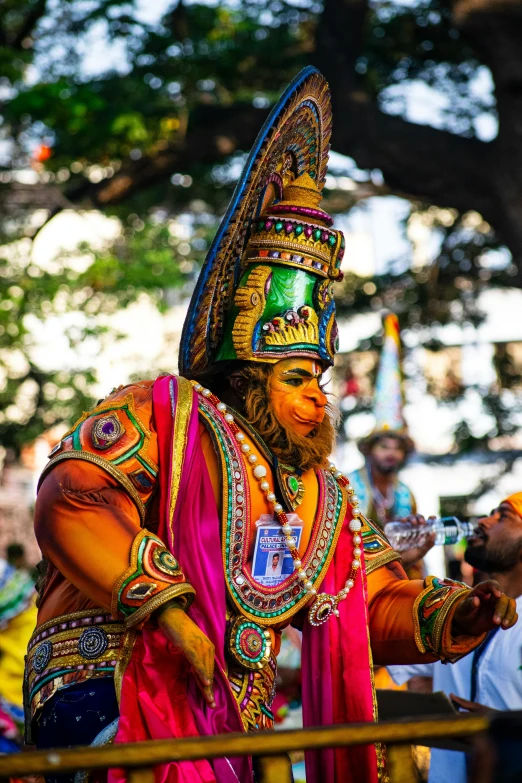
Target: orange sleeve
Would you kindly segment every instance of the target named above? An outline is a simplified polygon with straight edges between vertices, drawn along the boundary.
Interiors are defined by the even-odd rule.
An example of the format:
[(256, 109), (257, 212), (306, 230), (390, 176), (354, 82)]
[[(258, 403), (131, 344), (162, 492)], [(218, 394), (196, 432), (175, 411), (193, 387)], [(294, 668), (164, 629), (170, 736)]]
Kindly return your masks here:
[(374, 570), (367, 576), (368, 586), (370, 637), (373, 657), (375, 665), (407, 664), (432, 662), (440, 659), (453, 661), (466, 654), (483, 642), (484, 637), (460, 636), (454, 637), (451, 631), (454, 613), (460, 602), (467, 596), (470, 589), (460, 583), (429, 577), (425, 580), (407, 580), (401, 566), (395, 563)]
[(151, 612), (168, 600), (178, 597), (185, 604), (184, 595), (192, 597), (194, 591), (185, 580), (180, 566), (158, 537), (141, 527), (137, 507), (115, 478), (95, 464), (82, 460), (70, 459), (54, 466), (44, 478), (38, 496), (35, 509), (35, 531), (42, 553), (74, 586), (99, 606), (111, 610), (115, 617), (125, 618), (128, 625), (135, 625), (147, 619)]
[(129, 565), (129, 556), (133, 540), (140, 531), (140, 519), (136, 506), (114, 478), (97, 465), (72, 459), (56, 465), (45, 477), (39, 491), (35, 508), (35, 533), (43, 554), (70, 582), (101, 607), (110, 609), (112, 590), (116, 581)]
[(423, 581), (402, 579), (388, 567), (384, 566), (371, 572), (368, 576), (368, 588), (370, 631), (370, 636), (373, 659), (376, 665), (408, 664), (434, 661), (438, 659), (437, 655), (420, 652), (415, 641), (415, 633), (413, 607), (415, 600), (423, 588)]

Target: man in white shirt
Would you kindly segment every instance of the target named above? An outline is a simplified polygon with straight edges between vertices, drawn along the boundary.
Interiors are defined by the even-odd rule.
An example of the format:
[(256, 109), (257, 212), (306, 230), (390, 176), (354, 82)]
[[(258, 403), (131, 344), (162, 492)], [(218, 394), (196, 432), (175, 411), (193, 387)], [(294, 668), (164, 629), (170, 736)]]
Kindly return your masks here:
[[(462, 709), (477, 712), (491, 710), (522, 710), (522, 624), (518, 623), (505, 634), (492, 631), (481, 647), (452, 665), (439, 663), (387, 667), (397, 685), (416, 678), (413, 689), (443, 691)], [(480, 520), (478, 525), (479, 531), (468, 543), (465, 558), (470, 564), (497, 580), (501, 589), (509, 596), (516, 599), (518, 614), (522, 609), (522, 492), (506, 498), (489, 516)], [(466, 754), (433, 748), (431, 756), (429, 783), (467, 783)], [(429, 683), (427, 678), (433, 681), (431, 689)]]

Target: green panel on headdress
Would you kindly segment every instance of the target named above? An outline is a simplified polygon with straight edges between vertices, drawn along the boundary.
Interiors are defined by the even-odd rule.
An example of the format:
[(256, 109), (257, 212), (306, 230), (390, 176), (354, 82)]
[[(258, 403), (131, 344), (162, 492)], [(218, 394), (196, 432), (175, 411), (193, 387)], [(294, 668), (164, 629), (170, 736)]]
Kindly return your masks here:
[[(314, 274), (286, 267), (251, 266), (244, 274), (237, 288), (259, 292), (259, 308), (250, 307), (246, 310), (240, 308), (234, 303), (228, 320), (225, 326), (225, 337), (217, 356), (217, 360), (244, 358), (271, 360), (281, 358), (281, 354), (288, 355), (289, 350), (316, 358), (318, 349), (318, 321), (314, 307), (314, 293), (316, 286), (320, 284)], [(245, 330), (246, 344), (240, 345), (240, 337), (234, 340), (233, 331), (239, 317), (251, 323), (250, 327)], [(261, 279), (256, 281), (259, 271)], [(247, 304), (251, 304), (247, 297)]]

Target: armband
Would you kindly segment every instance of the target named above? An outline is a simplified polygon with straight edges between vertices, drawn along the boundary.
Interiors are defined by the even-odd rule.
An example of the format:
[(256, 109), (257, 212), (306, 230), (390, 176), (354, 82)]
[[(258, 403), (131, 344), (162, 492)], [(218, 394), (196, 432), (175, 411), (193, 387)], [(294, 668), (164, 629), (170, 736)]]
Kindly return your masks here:
[(142, 624), (163, 604), (175, 598), (187, 608), (192, 601), (195, 594), (194, 588), (186, 581), (182, 569), (176, 559), (160, 539), (144, 528), (135, 538), (131, 548), (129, 568), (124, 572), (113, 587), (111, 611), (114, 619), (124, 619), (127, 627), (134, 627)]

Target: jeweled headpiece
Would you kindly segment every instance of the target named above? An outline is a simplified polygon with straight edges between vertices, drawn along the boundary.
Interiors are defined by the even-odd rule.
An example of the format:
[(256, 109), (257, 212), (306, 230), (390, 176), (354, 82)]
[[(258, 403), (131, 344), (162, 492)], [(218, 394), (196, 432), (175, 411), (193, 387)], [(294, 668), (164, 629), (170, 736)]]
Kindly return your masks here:
[(201, 373), (217, 361), (235, 359), (274, 363), (280, 359), (295, 356), (318, 358), (325, 364), (331, 364), (338, 346), (332, 284), (342, 276), (339, 269), (344, 251), (344, 240), (341, 233), (331, 228), (332, 218), (319, 207), (327, 167), (331, 121), (330, 95), (326, 81), (315, 68), (306, 68), (289, 86), (269, 116), (250, 154), (228, 209), (207, 256), (191, 301), (181, 340), (180, 372)]

